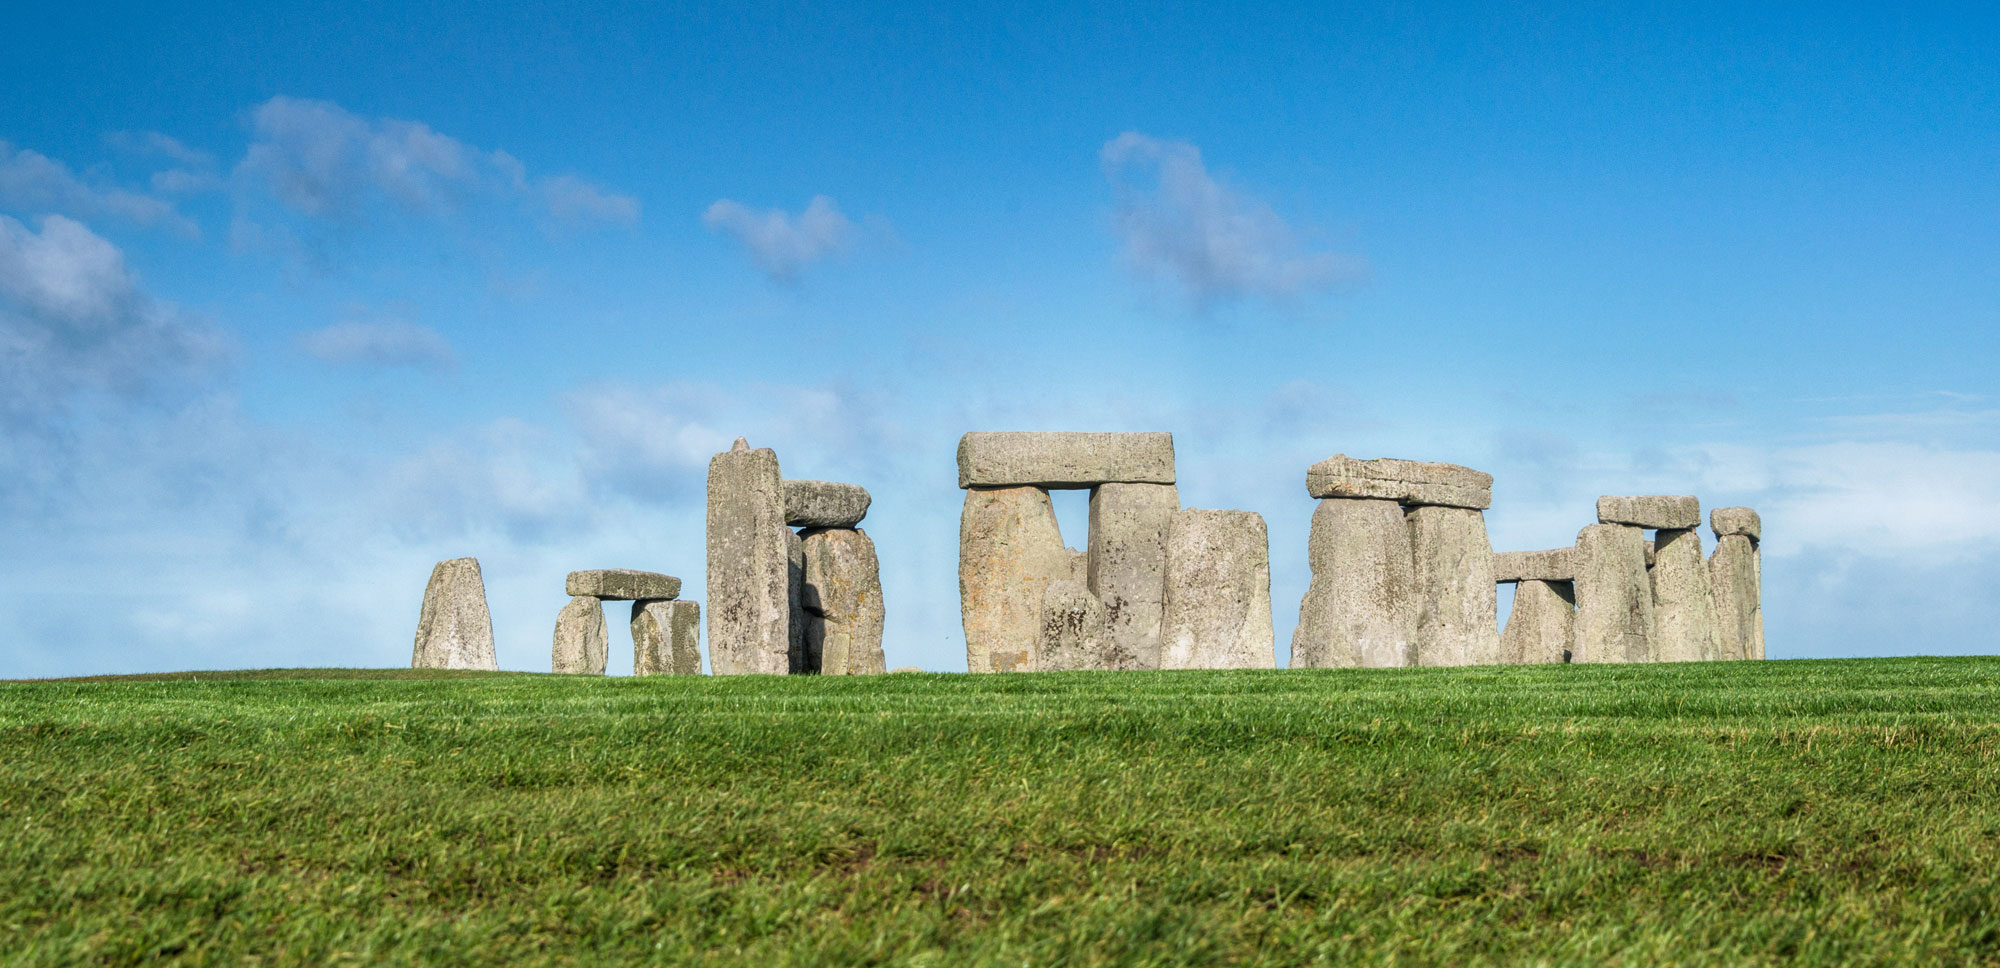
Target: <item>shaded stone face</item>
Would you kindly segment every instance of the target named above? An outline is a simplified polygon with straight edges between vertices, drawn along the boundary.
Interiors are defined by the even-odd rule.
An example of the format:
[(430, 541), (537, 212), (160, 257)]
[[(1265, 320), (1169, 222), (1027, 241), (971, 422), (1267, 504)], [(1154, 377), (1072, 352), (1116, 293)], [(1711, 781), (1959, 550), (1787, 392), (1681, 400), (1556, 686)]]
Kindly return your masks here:
[(1695, 529), (1658, 531), (1655, 542), (1656, 558), (1650, 571), (1656, 619), (1656, 649), (1659, 662), (1712, 661), (1721, 657), (1720, 633), (1715, 623), (1709, 566), (1703, 555), (1699, 532)]
[(750, 449), (746, 446), (716, 455), (710, 463), (707, 493), (707, 611), (711, 671), (717, 675), (761, 673), (786, 674), (792, 667), (790, 550), (793, 534), (785, 525), (779, 466), (775, 453), (768, 448)]
[(815, 648), (819, 643), (808, 639), (808, 631), (813, 615), (807, 608), (804, 574), (805, 563), (803, 537), (788, 528), (784, 530), (787, 550), (789, 619), (787, 651), (789, 674), (803, 674), (817, 672), (821, 665), (821, 658)]
[(1743, 534), (1728, 534), (1718, 538), (1716, 550), (1708, 561), (1720, 658), (1731, 660), (1763, 658), (1759, 548), (1754, 540)]
[(1160, 669), (1275, 669), (1274, 636), (1269, 581), (1268, 534), (1262, 517), (1246, 511), (1187, 509), (1173, 513), (1166, 541), (1167, 564)]
[(699, 604), (688, 601), (635, 601), (632, 609), (631, 628), (634, 645), (634, 675), (698, 675), (702, 672), (699, 648)]
[(1480, 510), (1451, 507), (1424, 506), (1407, 511), (1418, 600), (1416, 647), (1419, 666), (1493, 665), (1501, 660), (1493, 556)]
[(1161, 627), (1167, 565), (1167, 529), (1179, 506), (1178, 492), (1174, 485), (1109, 483), (1091, 491), (1087, 563), (1087, 585), (1105, 606), (1106, 626), (1102, 669), (1148, 669), (1160, 667)]
[(1517, 584), (1514, 601), (1501, 641), (1502, 661), (1509, 664), (1557, 664), (1569, 661), (1573, 650), (1574, 592), (1571, 582), (1528, 579)]
[(1292, 645), (1292, 667), (1396, 667), (1416, 664), (1415, 639), (1419, 605), (1410, 535), (1402, 508), (1395, 500), (1325, 499), (1315, 511), (1308, 549), (1313, 578), (1302, 605)]
[(974, 432), (962, 436), (958, 450), (959, 484), (960, 488), (1031, 486), (1047, 488), (1083, 488), (1111, 482), (1169, 484), (1175, 483), (1174, 454), (1171, 433), (1086, 433)]
[(1710, 523), (1713, 531), (1718, 538), (1729, 535), (1739, 535), (1746, 536), (1754, 542), (1761, 540), (1761, 519), (1756, 511), (1747, 507), (1727, 507), (1714, 509), (1710, 512)]
[(1082, 583), (1067, 579), (1049, 582), (1044, 590), (1040, 615), (1037, 650), (1034, 668), (1039, 671), (1066, 671), (1099, 669), (1103, 667), (1105, 607)]
[(1645, 662), (1654, 660), (1655, 619), (1651, 585), (1646, 571), (1643, 533), (1638, 527), (1610, 524), (1587, 525), (1579, 534), (1574, 554), (1576, 610), (1572, 661), (1582, 663)]
[(657, 573), (625, 569), (576, 570), (568, 574), (566, 581), (566, 593), (572, 596), (591, 596), (606, 601), (672, 600), (678, 597), (682, 584), (679, 578)]
[(806, 625), (806, 653), (819, 656), (818, 672), (829, 675), (880, 674), (885, 670), (882, 642), (885, 612), (875, 546), (864, 531), (847, 529), (818, 529), (802, 533), (804, 600), (808, 613)]
[(1033, 671), (1040, 636), (1043, 594), (1051, 582), (1067, 580), (1071, 572), (1070, 556), (1062, 541), (1048, 492), (1036, 486), (968, 489), (961, 520), (960, 586), (962, 619), (966, 638), (969, 672)]
[(802, 480), (784, 480), (781, 484), (787, 525), (805, 528), (854, 528), (864, 519), (872, 501), (869, 491), (857, 485), (833, 482)]
[(1694, 496), (1649, 495), (1645, 496), (1601, 496), (1597, 503), (1597, 514), (1600, 523), (1625, 525), (1648, 529), (1680, 530), (1698, 527), (1700, 523), (1699, 501)]
[(1574, 579), (1573, 548), (1563, 548), (1540, 551), (1505, 552), (1494, 554), (1493, 569), (1496, 583), (1506, 583), (1532, 580), (1569, 582)]
[(552, 655), (552, 670), (559, 674), (604, 675), (608, 661), (608, 633), (600, 601), (594, 597), (578, 596), (572, 598), (559, 613), (555, 628)]
[(412, 668), (497, 670), (491, 622), (480, 569), (476, 559), (467, 557), (436, 563), (426, 587), (413, 647)]
[(1388, 459), (1362, 460), (1341, 455), (1335, 455), (1310, 467), (1307, 473), (1307, 492), (1313, 498), (1361, 498), (1391, 500), (1408, 505), (1431, 505), (1483, 509), (1491, 506), (1491, 475), (1454, 464)]

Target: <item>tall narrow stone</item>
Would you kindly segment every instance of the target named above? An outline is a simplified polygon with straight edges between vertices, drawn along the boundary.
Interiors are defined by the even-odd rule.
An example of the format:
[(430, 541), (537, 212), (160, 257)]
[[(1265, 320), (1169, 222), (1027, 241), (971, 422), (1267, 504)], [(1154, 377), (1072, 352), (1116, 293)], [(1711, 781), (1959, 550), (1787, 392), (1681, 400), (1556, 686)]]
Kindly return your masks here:
[(1403, 510), (1394, 499), (1322, 499), (1314, 514), (1308, 552), (1313, 578), (1302, 604), (1292, 646), (1291, 667), (1389, 667), (1414, 665), (1418, 597), (1410, 537)]
[(1660, 662), (1711, 661), (1720, 658), (1720, 634), (1715, 622), (1710, 571), (1702, 550), (1698, 530), (1661, 529), (1657, 533), (1655, 562), (1650, 571), (1656, 620), (1656, 650)]
[(1422, 505), (1407, 511), (1419, 604), (1416, 643), (1418, 664), (1429, 666), (1484, 665), (1500, 662), (1500, 645), (1493, 554), (1480, 510)]
[(600, 600), (590, 596), (575, 596), (560, 610), (554, 632), (552, 655), (552, 670), (559, 674), (604, 675), (608, 661), (608, 634)]
[(806, 592), (804, 578), (805, 561), (803, 537), (786, 527), (788, 599), (789, 606), (787, 651), (789, 672), (794, 675), (819, 672), (821, 660), (815, 648), (818, 642), (809, 642), (807, 632), (813, 616), (806, 606)]
[(1267, 528), (1260, 514), (1245, 511), (1188, 509), (1173, 513), (1166, 540), (1167, 563), (1160, 669), (1272, 669), (1275, 665)]
[(1089, 514), (1088, 555), (1088, 586), (1105, 606), (1106, 625), (1103, 669), (1148, 669), (1160, 667), (1162, 607), (1167, 560), (1167, 529), (1179, 506), (1177, 488), (1172, 484), (1106, 483), (1092, 489)]
[(634, 646), (634, 675), (698, 675), (702, 672), (699, 648), (700, 607), (696, 602), (688, 601), (635, 600), (632, 608), (631, 629)]
[(804, 601), (812, 613), (806, 623), (806, 652), (819, 657), (818, 671), (827, 675), (880, 674), (885, 670), (882, 642), (885, 613), (876, 550), (870, 537), (859, 529), (816, 529), (803, 532), (804, 570)]
[(1070, 564), (1047, 490), (1037, 487), (968, 488), (961, 523), (960, 587), (962, 619), (966, 640), (968, 670), (972, 672), (1033, 671), (1041, 631), (1043, 595), (1049, 583), (1069, 578)]
[(476, 559), (468, 557), (437, 562), (426, 586), (413, 648), (411, 668), (497, 670), (491, 622), (479, 565)]
[(1655, 617), (1651, 588), (1645, 564), (1643, 531), (1639, 527), (1596, 523), (1580, 530), (1573, 555), (1576, 610), (1572, 661), (1582, 663), (1645, 662), (1654, 660)]
[(795, 540), (786, 525), (778, 459), (769, 448), (750, 449), (740, 437), (731, 451), (715, 455), (710, 464), (707, 489), (707, 550), (708, 630), (711, 671), (717, 675), (759, 673), (786, 674), (793, 662), (791, 623), (790, 542)]
[(1070, 671), (1103, 669), (1106, 608), (1084, 584), (1067, 579), (1049, 582), (1044, 590), (1036, 655), (1034, 668), (1039, 671)]
[(1575, 602), (1573, 586), (1570, 581), (1523, 579), (1518, 582), (1512, 608), (1501, 641), (1502, 661), (1509, 664), (1558, 664), (1570, 661), (1573, 645)]
[(1719, 535), (1716, 548), (1708, 563), (1721, 658), (1730, 660), (1763, 658), (1760, 557), (1758, 544), (1745, 533)]

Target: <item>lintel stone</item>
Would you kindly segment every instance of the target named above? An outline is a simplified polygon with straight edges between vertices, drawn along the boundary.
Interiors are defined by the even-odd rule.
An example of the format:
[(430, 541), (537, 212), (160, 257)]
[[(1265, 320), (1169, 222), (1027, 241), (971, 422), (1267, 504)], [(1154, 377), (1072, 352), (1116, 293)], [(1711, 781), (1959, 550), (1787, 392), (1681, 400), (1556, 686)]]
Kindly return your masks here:
[(1175, 484), (1175, 463), (1171, 433), (977, 432), (964, 434), (957, 449), (960, 488), (1027, 486), (1047, 488), (1083, 488), (1105, 483)]
[(1389, 459), (1364, 460), (1337, 454), (1308, 468), (1307, 491), (1314, 499), (1361, 498), (1394, 500), (1412, 506), (1443, 506), (1482, 510), (1491, 506), (1492, 475), (1455, 464)]
[(789, 526), (812, 528), (854, 528), (862, 522), (871, 504), (871, 496), (865, 488), (857, 485), (836, 482), (788, 479), (781, 482), (786, 521)]
[(1539, 551), (1496, 552), (1493, 564), (1496, 583), (1516, 583), (1526, 581), (1570, 581), (1574, 580), (1573, 548), (1563, 548)]
[(1728, 535), (1744, 535), (1754, 542), (1761, 540), (1761, 518), (1755, 510), (1747, 507), (1726, 507), (1713, 509), (1710, 513), (1711, 528), (1718, 538)]
[(1698, 527), (1700, 523), (1699, 502), (1695, 496), (1646, 495), (1642, 496), (1601, 496), (1597, 503), (1597, 515), (1600, 523), (1633, 526), (1650, 529), (1682, 530)]
[(585, 596), (607, 601), (648, 601), (677, 599), (682, 583), (679, 578), (658, 573), (626, 569), (574, 570), (566, 578), (566, 593), (572, 596)]

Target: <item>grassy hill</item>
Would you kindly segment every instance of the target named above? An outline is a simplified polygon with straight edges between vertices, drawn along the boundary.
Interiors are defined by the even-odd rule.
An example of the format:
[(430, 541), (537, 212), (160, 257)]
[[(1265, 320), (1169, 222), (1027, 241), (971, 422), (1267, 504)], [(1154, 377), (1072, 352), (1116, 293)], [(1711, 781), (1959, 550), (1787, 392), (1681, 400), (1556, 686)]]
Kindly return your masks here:
[(1439, 670), (645, 679), (310, 670), (0, 684), (0, 963), (173, 961), (268, 963), (599, 963), (1014, 965), (1402, 963), (1693, 964), (2000, 964), (2000, 658)]

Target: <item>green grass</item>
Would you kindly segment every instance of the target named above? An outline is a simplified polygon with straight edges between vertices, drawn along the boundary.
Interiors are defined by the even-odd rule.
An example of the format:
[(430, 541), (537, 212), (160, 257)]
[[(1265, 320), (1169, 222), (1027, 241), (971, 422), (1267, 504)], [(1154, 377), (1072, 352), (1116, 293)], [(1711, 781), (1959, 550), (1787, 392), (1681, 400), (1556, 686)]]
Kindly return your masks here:
[(1208, 964), (2000, 964), (2000, 658), (1435, 670), (636, 680), (309, 670), (0, 684), (0, 963), (602, 963), (1011, 965)]

